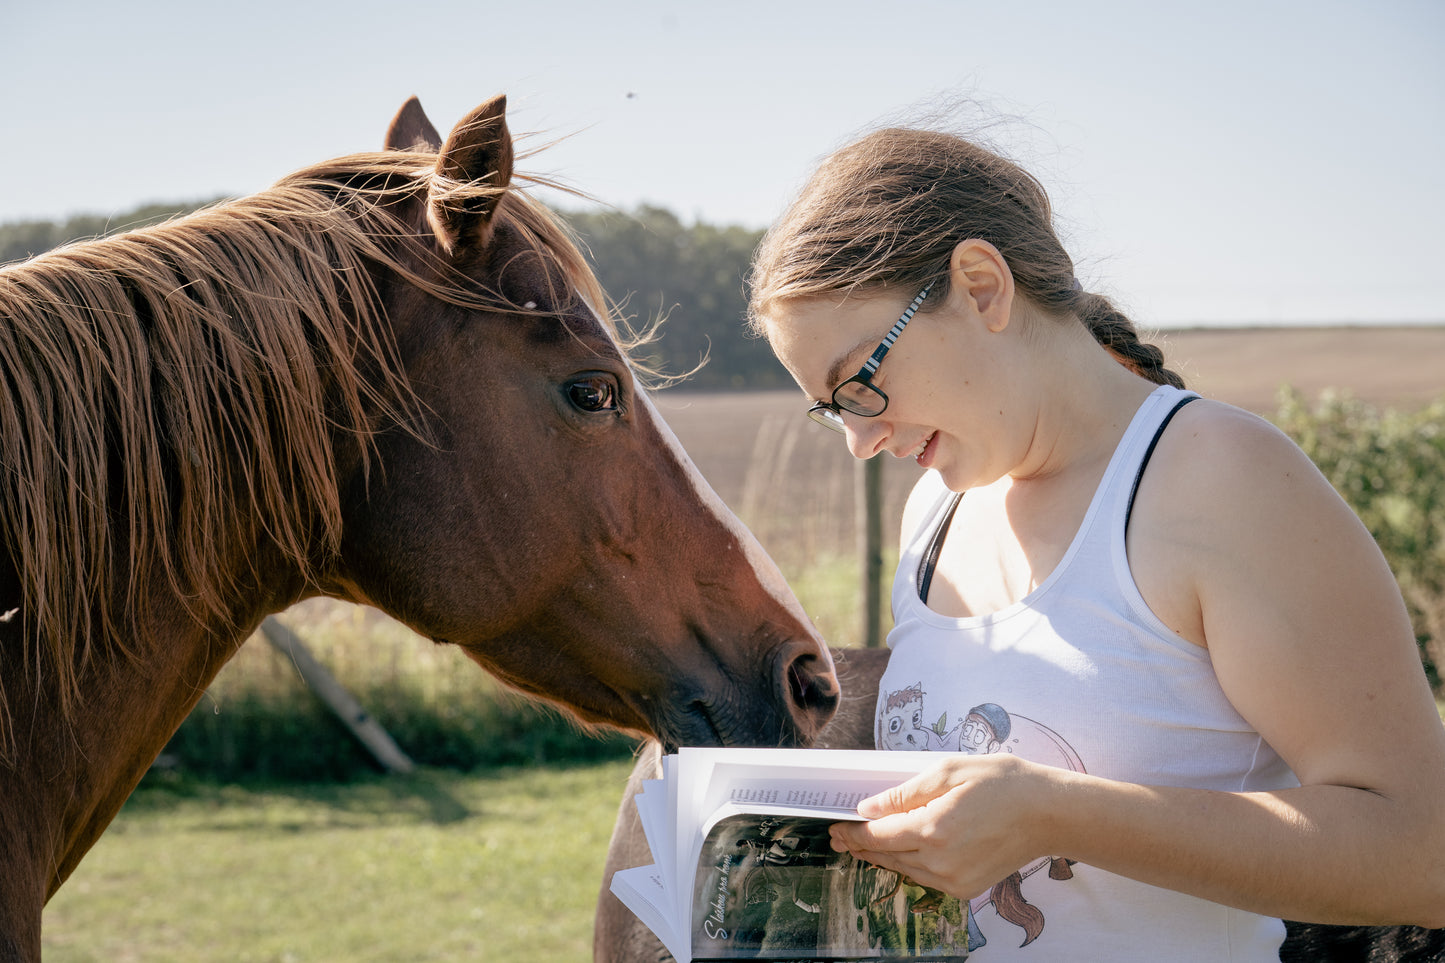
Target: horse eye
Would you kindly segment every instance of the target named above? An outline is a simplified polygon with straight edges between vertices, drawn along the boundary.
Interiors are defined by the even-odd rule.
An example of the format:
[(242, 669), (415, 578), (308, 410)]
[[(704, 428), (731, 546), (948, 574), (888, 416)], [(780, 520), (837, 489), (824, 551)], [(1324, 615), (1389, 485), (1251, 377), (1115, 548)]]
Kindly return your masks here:
[(579, 379), (567, 385), (567, 397), (571, 404), (581, 411), (594, 413), (608, 411), (614, 411), (618, 409), (616, 385), (611, 378), (599, 375)]

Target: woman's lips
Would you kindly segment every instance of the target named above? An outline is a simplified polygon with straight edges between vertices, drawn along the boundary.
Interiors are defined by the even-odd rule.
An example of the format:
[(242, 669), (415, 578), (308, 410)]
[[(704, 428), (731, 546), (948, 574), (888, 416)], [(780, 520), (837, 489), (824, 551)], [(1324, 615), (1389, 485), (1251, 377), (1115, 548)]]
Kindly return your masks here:
[(917, 463), (920, 467), (926, 469), (930, 468), (937, 453), (938, 432), (934, 432), (924, 442), (914, 456)]

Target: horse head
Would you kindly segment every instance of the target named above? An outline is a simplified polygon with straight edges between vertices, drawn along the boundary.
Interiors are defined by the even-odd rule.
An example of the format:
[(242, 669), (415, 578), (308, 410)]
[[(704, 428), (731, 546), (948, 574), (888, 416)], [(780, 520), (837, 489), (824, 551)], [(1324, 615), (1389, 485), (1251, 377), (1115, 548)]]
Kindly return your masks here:
[(377, 283), (422, 423), (382, 432), (373, 440), (377, 464), (352, 473), (340, 549), (324, 584), (330, 593), (379, 607), (435, 641), (455, 643), (489, 671), (517, 688), (564, 704), (582, 720), (655, 735), (666, 744), (784, 744), (810, 741), (837, 705), (837, 685), (828, 651), (770, 559), (702, 478), (656, 411), (607, 318), (595, 280), (548, 212), (515, 189), (504, 97), (473, 110), (442, 143), (415, 99), (402, 108), (388, 133), (388, 149), (436, 153), (426, 196), (399, 214), (426, 243), (429, 272), (477, 293), (475, 300), (395, 279)]

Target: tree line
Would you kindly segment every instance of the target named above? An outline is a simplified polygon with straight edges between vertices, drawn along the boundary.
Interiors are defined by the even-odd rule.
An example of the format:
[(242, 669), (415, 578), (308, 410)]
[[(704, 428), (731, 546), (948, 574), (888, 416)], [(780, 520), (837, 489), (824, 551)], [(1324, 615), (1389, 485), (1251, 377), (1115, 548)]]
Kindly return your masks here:
[[(643, 331), (660, 317), (664, 319), (653, 341), (637, 353), (649, 366), (669, 376), (691, 373), (679, 386), (700, 389), (790, 388), (794, 383), (763, 341), (747, 336), (742, 325), (746, 307), (745, 277), (762, 232), (737, 226), (716, 226), (699, 222), (688, 225), (667, 209), (644, 205), (632, 211), (560, 212), (578, 235), (606, 293), (619, 304), (628, 326)], [(0, 264), (27, 258), (67, 242), (149, 225), (197, 209), (202, 203), (148, 205), (114, 217), (83, 215), (60, 221), (28, 221), (0, 224)]]

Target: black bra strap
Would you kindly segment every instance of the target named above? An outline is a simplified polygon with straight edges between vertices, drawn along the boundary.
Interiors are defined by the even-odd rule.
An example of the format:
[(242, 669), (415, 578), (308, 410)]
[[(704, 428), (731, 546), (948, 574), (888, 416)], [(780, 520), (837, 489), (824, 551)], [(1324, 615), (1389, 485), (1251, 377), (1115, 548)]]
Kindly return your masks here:
[(1138, 489), (1144, 472), (1155, 449), (1164, 431), (1176, 413), (1185, 405), (1192, 401), (1197, 400), (1198, 396), (1192, 395), (1180, 400), (1164, 417), (1157, 429), (1146, 450), (1142, 459), (1131, 489), (1126, 509), (1124, 526), (1127, 533), (1129, 523)]
[(920, 599), (926, 603), (931, 582), (946, 534), (963, 493), (953, 493), (950, 503), (938, 527), (935, 531), (920, 564), (918, 576), (918, 590)]

